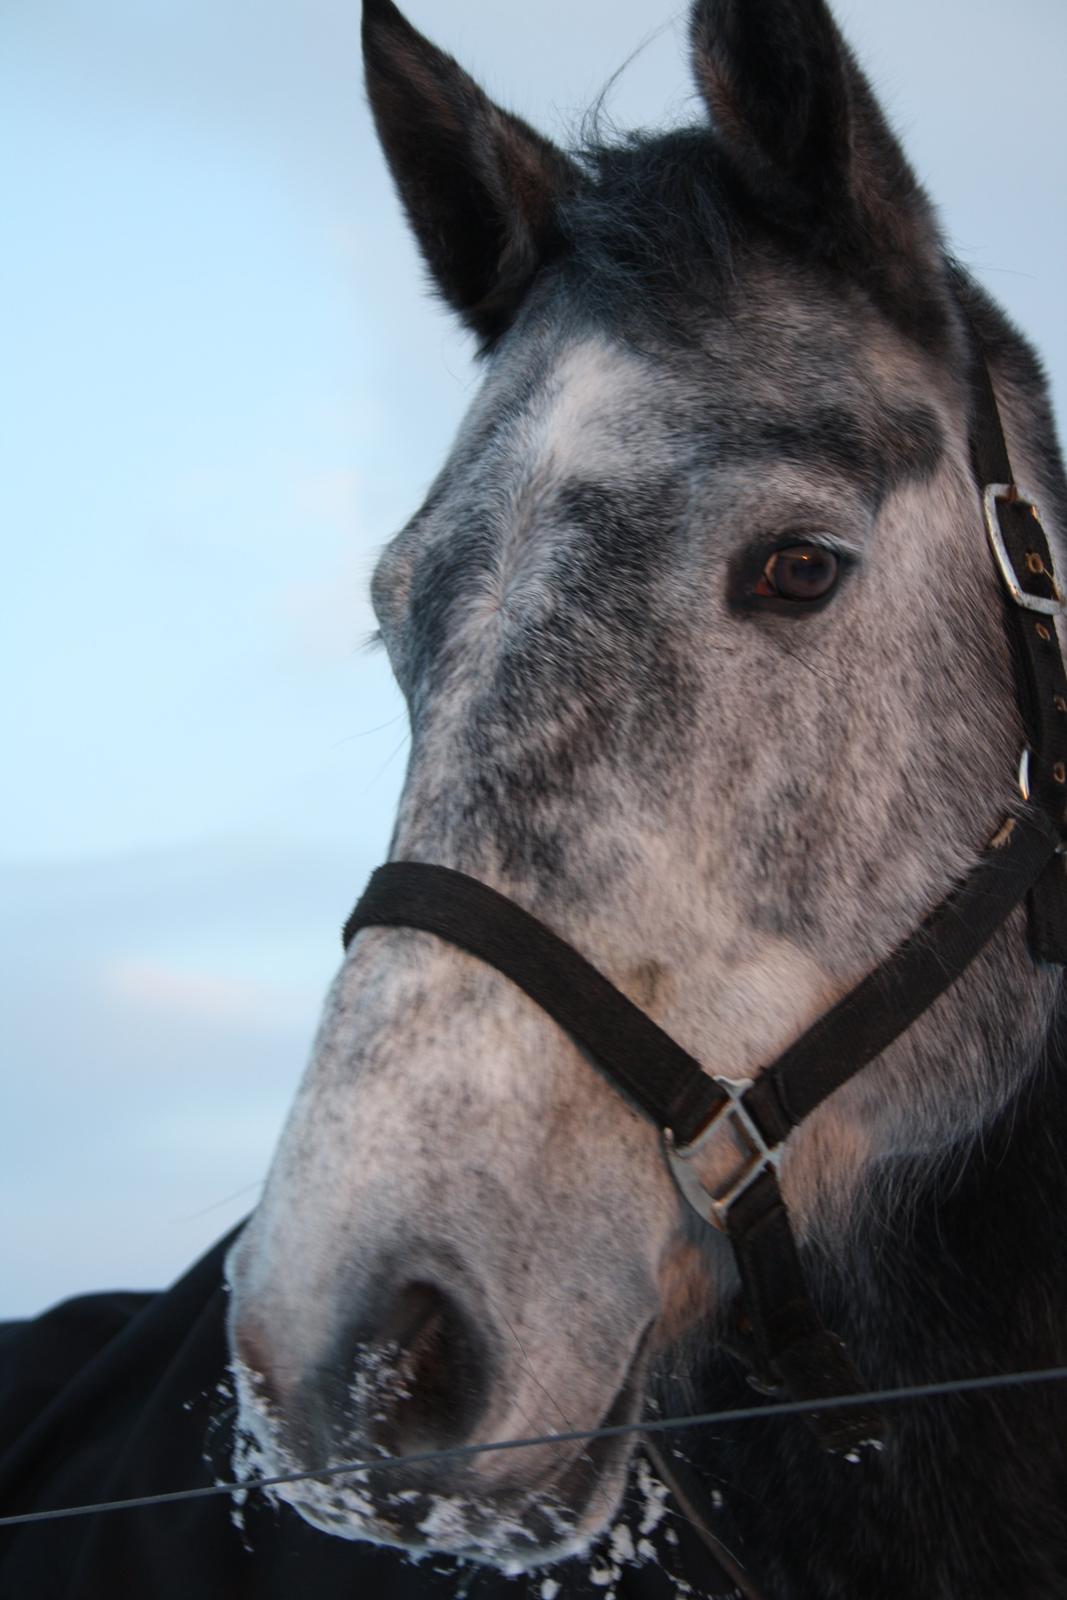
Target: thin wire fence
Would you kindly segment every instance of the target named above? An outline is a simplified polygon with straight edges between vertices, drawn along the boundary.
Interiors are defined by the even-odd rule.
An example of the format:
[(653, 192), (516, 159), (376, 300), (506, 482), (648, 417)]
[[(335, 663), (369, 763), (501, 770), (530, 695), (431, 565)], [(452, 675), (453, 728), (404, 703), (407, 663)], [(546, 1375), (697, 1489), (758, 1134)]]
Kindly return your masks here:
[(657, 1434), (822, 1412), (1000, 1390), (1067, 1381), (1067, 1366), (951, 1380), (801, 1401), (765, 1402), (732, 1409), (485, 1443), (395, 1457), (381, 1456), (302, 1471), (127, 1499), (52, 1509), (0, 1518), (0, 1528), (58, 1521), (78, 1517), (265, 1491), (279, 1486), (335, 1477), (465, 1461), (481, 1455), (639, 1434)]

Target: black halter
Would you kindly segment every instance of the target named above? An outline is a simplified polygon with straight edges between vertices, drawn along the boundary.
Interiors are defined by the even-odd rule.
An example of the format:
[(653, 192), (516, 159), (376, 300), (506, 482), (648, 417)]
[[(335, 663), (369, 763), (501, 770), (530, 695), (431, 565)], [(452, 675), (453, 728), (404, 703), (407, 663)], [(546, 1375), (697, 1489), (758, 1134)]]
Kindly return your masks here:
[[(811, 1300), (776, 1174), (785, 1141), (799, 1123), (895, 1040), (959, 977), (1016, 907), (1028, 898), (1030, 948), (1035, 959), (1067, 965), (1067, 880), (1062, 859), (1067, 797), (1067, 683), (1053, 619), (1063, 606), (1037, 504), (1016, 485), (986, 360), (976, 340), (973, 348), (971, 454), (992, 553), (1001, 576), (1017, 691), (1027, 742), (1020, 768), (1021, 805), (999, 828), (978, 864), (908, 939), (752, 1081), (713, 1077), (577, 951), (509, 898), (458, 871), (423, 862), (395, 862), (377, 869), (343, 931), (346, 945), (366, 926), (408, 927), (433, 933), (488, 963), (514, 982), (572, 1036), (617, 1089), (662, 1131), (669, 1166), (684, 1196), (704, 1220), (729, 1235), (741, 1282), (747, 1357), (756, 1383), (814, 1403), (808, 1421), (826, 1449), (849, 1452), (882, 1436), (883, 1420), (872, 1409), (819, 1412), (818, 1398), (860, 1392), (865, 1386), (839, 1338), (822, 1326)], [(737, 1159), (730, 1177), (716, 1190), (705, 1189), (690, 1162), (693, 1156), (721, 1137)]]

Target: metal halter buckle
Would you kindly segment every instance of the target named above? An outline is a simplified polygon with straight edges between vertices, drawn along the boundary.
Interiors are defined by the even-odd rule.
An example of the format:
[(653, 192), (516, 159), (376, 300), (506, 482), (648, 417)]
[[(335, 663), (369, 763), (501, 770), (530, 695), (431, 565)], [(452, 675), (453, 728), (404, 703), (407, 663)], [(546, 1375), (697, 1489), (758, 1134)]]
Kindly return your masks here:
[(1032, 752), (1028, 746), (1024, 746), (1020, 757), (1017, 775), (1017, 781), (1020, 794), (1024, 802), (1029, 802), (1031, 797), (1031, 770)]
[(1057, 616), (1063, 612), (1065, 601), (1052, 573), (1042, 565), (1040, 571), (1048, 579), (1053, 591), (1052, 597), (1034, 595), (1023, 588), (1002, 535), (995, 503), (1000, 500), (1027, 505), (1039, 526), (1042, 522), (1038, 505), (1033, 496), (1014, 485), (1004, 484), (991, 484), (985, 487), (983, 498), (986, 525), (995, 560), (1013, 601), (1022, 608), (1048, 616)]
[[(704, 1220), (721, 1231), (726, 1231), (729, 1208), (768, 1169), (778, 1170), (781, 1158), (781, 1147), (769, 1146), (743, 1104), (743, 1094), (752, 1087), (752, 1080), (735, 1080), (717, 1076), (713, 1079), (729, 1097), (691, 1142), (683, 1146), (676, 1145), (672, 1129), (663, 1130), (665, 1153), (673, 1177), (685, 1199)], [(691, 1164), (692, 1158), (705, 1149), (711, 1139), (724, 1130), (728, 1130), (733, 1138), (739, 1159), (739, 1166), (715, 1189), (706, 1188)]]

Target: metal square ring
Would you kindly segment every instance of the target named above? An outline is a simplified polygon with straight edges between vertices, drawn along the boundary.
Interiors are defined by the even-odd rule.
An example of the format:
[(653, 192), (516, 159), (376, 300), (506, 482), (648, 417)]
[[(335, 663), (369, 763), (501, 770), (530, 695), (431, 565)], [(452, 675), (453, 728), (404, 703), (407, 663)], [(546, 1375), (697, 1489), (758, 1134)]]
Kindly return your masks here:
[[(665, 1154), (673, 1177), (684, 1198), (704, 1220), (721, 1231), (726, 1231), (730, 1207), (766, 1170), (777, 1170), (781, 1161), (782, 1147), (768, 1145), (743, 1103), (743, 1096), (752, 1086), (753, 1079), (735, 1080), (717, 1076), (714, 1080), (729, 1096), (689, 1145), (677, 1146), (671, 1129), (664, 1130)], [(715, 1189), (706, 1188), (692, 1164), (692, 1158), (706, 1148), (711, 1139), (727, 1129), (733, 1137), (739, 1164), (736, 1170)]]

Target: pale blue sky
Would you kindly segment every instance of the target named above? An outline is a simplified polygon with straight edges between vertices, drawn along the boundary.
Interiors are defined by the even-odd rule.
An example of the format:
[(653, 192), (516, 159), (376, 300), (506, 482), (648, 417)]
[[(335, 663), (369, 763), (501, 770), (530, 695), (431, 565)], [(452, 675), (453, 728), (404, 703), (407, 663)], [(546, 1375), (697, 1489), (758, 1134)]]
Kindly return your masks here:
[[(0, 1315), (30, 1310), (76, 1288), (164, 1282), (247, 1208), (303, 1066), (321, 998), (340, 953), (336, 930), (385, 845), (404, 763), (404, 723), (382, 659), (359, 648), (371, 625), (364, 589), (375, 551), (418, 504), (475, 382), (466, 341), (427, 298), (362, 102), (355, 0), (7, 0), (0, 17), (0, 371), (0, 524), (4, 528), (7, 780), (0, 798), (6, 1043), (0, 1102), (0, 1203), (8, 1220), (0, 1269)], [(959, 250), (1038, 343), (1067, 402), (1065, 123), (1067, 9), (1062, 0), (843, 0), (837, 11), (882, 91)], [(621, 124), (654, 124), (694, 110), (682, 58), (682, 11), (650, 0), (541, 0), (535, 9), (486, 0), (410, 0), (409, 13), (514, 108), (561, 137), (622, 58), (664, 23), (611, 102)]]

